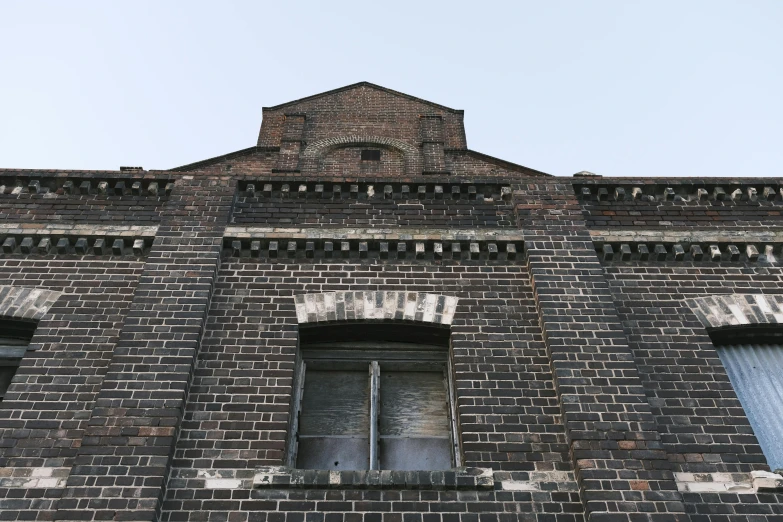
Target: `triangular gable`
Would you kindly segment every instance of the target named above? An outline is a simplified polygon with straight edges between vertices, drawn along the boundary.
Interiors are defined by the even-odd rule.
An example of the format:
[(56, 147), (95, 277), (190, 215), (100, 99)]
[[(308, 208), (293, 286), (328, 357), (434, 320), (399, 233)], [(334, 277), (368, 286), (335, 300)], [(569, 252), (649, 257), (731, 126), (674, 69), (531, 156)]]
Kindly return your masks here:
[(274, 111), (321, 98), (330, 96), (357, 88), (366, 87), (409, 100), (428, 105), (434, 108), (460, 114), (465, 111), (454, 109), (387, 88), (368, 82), (359, 82), (353, 84), (324, 92), (270, 107), (264, 107), (263, 110)]

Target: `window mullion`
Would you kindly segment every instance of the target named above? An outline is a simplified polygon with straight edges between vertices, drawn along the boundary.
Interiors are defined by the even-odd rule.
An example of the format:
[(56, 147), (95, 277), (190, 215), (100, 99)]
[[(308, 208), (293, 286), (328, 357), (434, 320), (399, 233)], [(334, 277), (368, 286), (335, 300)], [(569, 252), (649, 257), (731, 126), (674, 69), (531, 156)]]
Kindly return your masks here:
[(378, 433), (379, 405), (380, 383), (380, 376), (379, 365), (377, 361), (372, 361), (369, 368), (370, 378), (370, 431), (369, 435), (370, 441), (370, 469), (375, 470), (379, 469), (379, 446)]

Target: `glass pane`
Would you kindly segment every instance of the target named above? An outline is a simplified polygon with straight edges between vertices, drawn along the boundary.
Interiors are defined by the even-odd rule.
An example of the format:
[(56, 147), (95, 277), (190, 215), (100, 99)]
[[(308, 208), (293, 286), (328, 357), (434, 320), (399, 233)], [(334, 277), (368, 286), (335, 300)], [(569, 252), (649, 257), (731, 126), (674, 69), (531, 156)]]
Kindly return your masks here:
[(300, 419), (300, 435), (339, 435), (369, 438), (369, 401), (370, 395), (368, 370), (360, 371), (316, 371), (307, 370), (306, 374)]
[(380, 469), (391, 470), (446, 470), (452, 468), (451, 449), (451, 438), (409, 438), (381, 437), (380, 442)]
[(328, 437), (300, 437), (296, 466), (300, 469), (345, 470), (369, 470), (369, 438)]
[(425, 437), (449, 437), (449, 429), (447, 390), (442, 372), (402, 372), (386, 371), (382, 369), (380, 383), (380, 436)]

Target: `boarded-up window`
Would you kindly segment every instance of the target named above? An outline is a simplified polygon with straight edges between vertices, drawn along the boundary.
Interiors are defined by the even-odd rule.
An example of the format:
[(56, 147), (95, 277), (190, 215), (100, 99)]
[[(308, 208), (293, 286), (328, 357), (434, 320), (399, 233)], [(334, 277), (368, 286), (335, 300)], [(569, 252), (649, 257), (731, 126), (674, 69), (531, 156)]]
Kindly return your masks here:
[(384, 469), (393, 470), (442, 470), (451, 468), (457, 463), (458, 451), (454, 436), (453, 407), (448, 371), (448, 351), (446, 346), (400, 343), (339, 342), (303, 344), (299, 380), (299, 406), (295, 424), (298, 431), (298, 443), (291, 448), (298, 468), (340, 470)]
[(311, 370), (306, 372), (299, 427), (299, 467), (340, 470), (369, 469), (370, 403), (370, 379), (367, 371)]
[(783, 344), (738, 344), (717, 347), (718, 354), (726, 369), (730, 380), (736, 392), (771, 469), (783, 469)]
[(416, 470), (420, 469), (439, 470), (451, 468), (451, 442), (449, 434), (448, 397), (446, 378), (443, 372), (390, 371), (384, 372), (382, 367), (380, 377), (380, 410), (379, 414), (380, 432), (380, 469), (405, 470)]

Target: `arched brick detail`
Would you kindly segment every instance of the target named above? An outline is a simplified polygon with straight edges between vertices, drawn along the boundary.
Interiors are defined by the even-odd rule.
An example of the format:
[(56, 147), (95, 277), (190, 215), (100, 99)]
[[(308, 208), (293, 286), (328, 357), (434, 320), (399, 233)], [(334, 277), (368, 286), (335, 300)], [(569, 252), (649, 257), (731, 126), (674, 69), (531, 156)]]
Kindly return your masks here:
[(295, 300), (298, 324), (344, 321), (371, 320), (393, 320), (412, 321), (443, 325), (448, 325), (452, 323), (458, 300), (457, 297), (421, 292), (373, 291), (347, 291), (296, 295)]
[(379, 147), (397, 150), (403, 154), (406, 174), (420, 173), (422, 169), (421, 159), (419, 150), (411, 144), (392, 138), (376, 136), (367, 136), (351, 135), (322, 139), (309, 144), (302, 153), (302, 166), (304, 171), (317, 171), (319, 160), (333, 150), (339, 148), (351, 146), (358, 146)]
[(38, 320), (42, 319), (49, 309), (62, 294), (61, 292), (38, 288), (7, 286), (0, 286), (0, 317), (9, 318), (34, 320)]
[(754, 325), (783, 325), (783, 295), (743, 294), (729, 294), (690, 299), (686, 301), (705, 327), (711, 329), (729, 326)]

